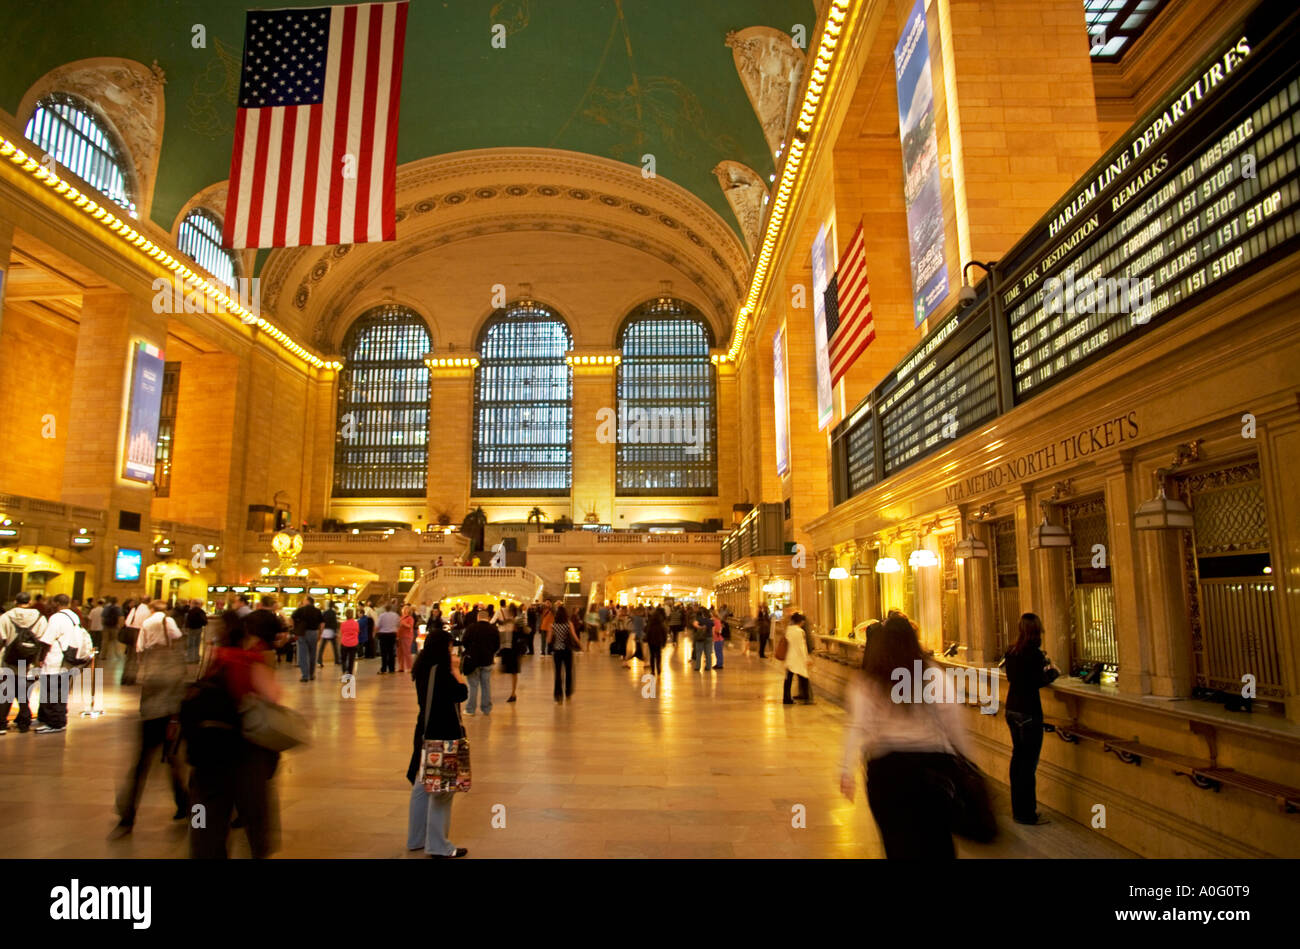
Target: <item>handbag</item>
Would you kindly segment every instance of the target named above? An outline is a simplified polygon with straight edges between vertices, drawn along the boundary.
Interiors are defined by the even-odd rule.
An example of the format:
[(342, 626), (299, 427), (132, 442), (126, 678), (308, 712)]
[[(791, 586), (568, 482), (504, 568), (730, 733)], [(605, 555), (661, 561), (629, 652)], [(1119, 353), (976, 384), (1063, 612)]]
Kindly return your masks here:
[(305, 718), (295, 711), (274, 703), (255, 693), (249, 693), (241, 700), (239, 711), (242, 735), (247, 741), (273, 751), (282, 752), (309, 741), (310, 727)]
[(782, 637), (776, 645), (774, 652), (774, 658), (779, 661), (784, 661), (788, 654), (788, 638)]
[(997, 837), (998, 828), (984, 776), (974, 764), (956, 749), (944, 730), (943, 723), (936, 710), (931, 706), (949, 749), (944, 756), (944, 762), (935, 772), (937, 783), (948, 799), (950, 827), (953, 833), (977, 843), (989, 843)]
[(135, 645), (139, 630), (134, 627), (125, 626), (119, 629), (117, 636), (118, 642), (125, 646), (131, 647)]
[[(456, 708), (462, 738), (454, 740), (424, 739), (422, 743), (420, 772), (417, 778), (428, 793), (453, 792), (468, 792), (471, 787), (470, 748), (460, 716), (460, 710), (458, 702)], [(430, 670), (423, 724), (427, 730), (428, 717), (432, 709), (432, 699), (437, 666)]]

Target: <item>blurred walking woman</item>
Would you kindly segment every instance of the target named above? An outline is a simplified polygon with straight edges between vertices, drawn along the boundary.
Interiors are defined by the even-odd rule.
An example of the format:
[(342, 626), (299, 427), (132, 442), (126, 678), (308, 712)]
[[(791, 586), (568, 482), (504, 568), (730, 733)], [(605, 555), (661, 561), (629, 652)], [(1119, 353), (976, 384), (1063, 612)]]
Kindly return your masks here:
[[(851, 802), (855, 789), (856, 761), (864, 761), (868, 803), (879, 830), (888, 859), (954, 859), (951, 822), (951, 799), (942, 776), (948, 773), (953, 750), (969, 756), (959, 702), (917, 703), (891, 700), (895, 669), (911, 673), (917, 662), (928, 668), (933, 665), (920, 647), (915, 627), (905, 615), (892, 613), (865, 648), (862, 672), (849, 687), (848, 715), (841, 773), (841, 791)], [(901, 692), (909, 698), (910, 688)]]
[(809, 673), (809, 653), (807, 631), (804, 626), (805, 618), (803, 614), (794, 611), (791, 616), (785, 632), (785, 638), (787, 643), (784, 661), (785, 667), (785, 675), (783, 691), (783, 704), (794, 704), (791, 694), (792, 681), (797, 678), (799, 683), (800, 699), (804, 704), (811, 704), (812, 700)]
[[(412, 784), (408, 824), (408, 850), (420, 850), (434, 858), (463, 857), (468, 853), (467, 848), (457, 848), (449, 842), (452, 802), (457, 791), (427, 793), (419, 779), (423, 740), (456, 740), (464, 737), (457, 706), (468, 697), (467, 681), (460, 671), (459, 659), (451, 653), (451, 636), (441, 628), (427, 633), (424, 646), (415, 661), (412, 673), (419, 704), (419, 715), (414, 732), (413, 750), (406, 777)], [(429, 692), (430, 676), (434, 678), (431, 698)]]
[(668, 636), (667, 621), (666, 615), (662, 607), (656, 607), (651, 613), (646, 623), (645, 630), (645, 637), (649, 652), (650, 674), (657, 676), (662, 673), (662, 651), (667, 641)]
[(580, 648), (578, 634), (571, 624), (566, 610), (562, 605), (555, 609), (554, 619), (546, 640), (555, 662), (554, 693), (555, 702), (559, 704), (563, 698), (571, 698), (573, 693), (573, 650)]
[(1038, 816), (1036, 804), (1036, 770), (1043, 742), (1043, 713), (1039, 690), (1053, 682), (1061, 674), (1042, 650), (1043, 623), (1035, 613), (1024, 613), (1019, 620), (1017, 642), (1006, 652), (1005, 671), (1009, 686), (1005, 709), (1013, 747), (1010, 763), (1010, 780), (1013, 817), (1019, 824), (1046, 824), (1049, 819)]

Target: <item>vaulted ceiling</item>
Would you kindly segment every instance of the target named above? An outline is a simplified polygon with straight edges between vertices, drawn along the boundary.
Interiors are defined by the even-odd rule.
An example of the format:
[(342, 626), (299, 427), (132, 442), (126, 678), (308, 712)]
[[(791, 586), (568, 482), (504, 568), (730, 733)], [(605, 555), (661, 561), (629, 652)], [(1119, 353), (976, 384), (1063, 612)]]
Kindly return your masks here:
[[(479, 148), (552, 148), (586, 153), (641, 168), (644, 155), (653, 155), (656, 174), (687, 189), (739, 230), (712, 170), (722, 161), (740, 161), (766, 179), (774, 162), (725, 40), (727, 32), (761, 25), (788, 32), (801, 23), (811, 35), (817, 16), (811, 0), (413, 0), (409, 15), (398, 148), (398, 166), (432, 156)], [(158, 66), (165, 72), (165, 124), (150, 217), (166, 230), (192, 195), (228, 177), (247, 0), (61, 0), (57, 5), (9, 4), (0, 45), (0, 106), (15, 114), (27, 89), (48, 72), (73, 60), (118, 56)], [(506, 48), (492, 47), (493, 24), (505, 26)], [(319, 0), (278, 0), (273, 6), (321, 7)], [(192, 45), (198, 24), (204, 28), (206, 48)]]

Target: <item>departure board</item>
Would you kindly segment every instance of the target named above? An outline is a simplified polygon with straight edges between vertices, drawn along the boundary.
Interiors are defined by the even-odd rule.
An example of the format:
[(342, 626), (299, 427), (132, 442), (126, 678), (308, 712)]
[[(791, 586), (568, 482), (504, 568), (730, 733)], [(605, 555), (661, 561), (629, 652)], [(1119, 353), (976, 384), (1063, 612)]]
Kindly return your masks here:
[(847, 481), (847, 495), (851, 497), (864, 491), (875, 483), (875, 441), (872, 415), (867, 411), (861, 410), (850, 418), (845, 442)]
[[(910, 375), (877, 404), (883, 430), (882, 451), (886, 476), (928, 454), (942, 443), (968, 433), (974, 427), (997, 414), (996, 375), (991, 333), (986, 329), (945, 361), (935, 360)], [(960, 345), (961, 336), (954, 341)]]
[(1075, 371), (1094, 358), (1270, 260), (1295, 239), (1300, 228), (1300, 144), (1295, 113), (1300, 101), (1300, 71), (1277, 36), (1260, 49), (1249, 22), (1240, 38), (1231, 39), (1216, 58), (1175, 88), (1175, 94), (1108, 154), (1047, 218), (1047, 225), (1013, 251), (1004, 268), (999, 293), (1010, 335), (1015, 393), (1018, 402)]

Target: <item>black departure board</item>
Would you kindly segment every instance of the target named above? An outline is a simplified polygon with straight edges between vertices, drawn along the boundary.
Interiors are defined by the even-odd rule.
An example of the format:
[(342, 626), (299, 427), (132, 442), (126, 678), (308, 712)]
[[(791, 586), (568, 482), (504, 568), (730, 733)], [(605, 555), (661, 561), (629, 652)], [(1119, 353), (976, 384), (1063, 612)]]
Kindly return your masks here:
[(966, 434), (976, 426), (997, 414), (996, 376), (991, 332), (986, 328), (963, 345), (964, 332), (955, 337), (947, 358), (934, 360), (911, 373), (877, 404), (883, 432), (882, 449), (885, 474), (889, 475), (926, 455), (943, 443)]
[(1019, 245), (1005, 263), (999, 293), (1010, 335), (1015, 395), (1018, 401), (1059, 380), (1134, 335), (1275, 258), (1300, 230), (1300, 136), (1295, 112), (1300, 104), (1300, 70), (1276, 37), (1261, 49), (1248, 21), (1241, 35), (1228, 38), (1216, 57), (1176, 87), (1170, 99), (1115, 147), (1046, 219), (1046, 226)]
[(863, 408), (849, 418), (845, 444), (847, 475), (847, 496), (851, 497), (864, 491), (875, 483), (875, 460), (876, 456), (874, 430), (870, 413)]

